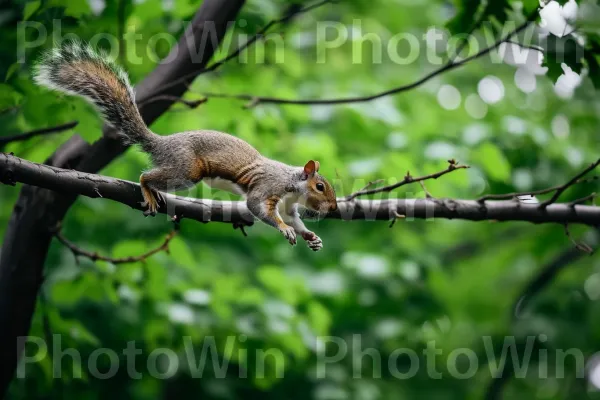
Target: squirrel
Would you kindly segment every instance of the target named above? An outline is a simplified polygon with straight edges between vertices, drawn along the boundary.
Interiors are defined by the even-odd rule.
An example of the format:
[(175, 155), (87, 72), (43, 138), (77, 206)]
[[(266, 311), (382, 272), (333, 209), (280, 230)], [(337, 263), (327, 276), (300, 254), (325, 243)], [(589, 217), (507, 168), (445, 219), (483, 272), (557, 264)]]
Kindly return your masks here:
[(243, 140), (226, 133), (210, 130), (189, 131), (163, 136), (153, 133), (146, 125), (136, 105), (134, 91), (125, 71), (105, 54), (79, 41), (73, 41), (64, 43), (43, 55), (34, 70), (34, 79), (37, 84), (72, 95), (83, 97), (97, 107), (103, 115), (105, 122), (117, 129), (127, 143), (140, 145), (142, 151), (149, 154), (154, 168), (142, 173), (139, 179), (147, 215), (156, 215), (160, 200), (166, 199), (159, 192), (170, 192), (192, 187), (202, 181), (213, 187), (244, 195), (248, 209), (259, 220), (279, 230), (291, 245), (296, 245), (297, 234), (306, 241), (310, 249), (317, 251), (323, 247), (322, 240), (305, 226), (300, 217), (298, 204), (319, 213), (335, 211), (337, 207), (335, 191), (331, 184), (319, 173), (319, 161), (310, 160), (302, 167), (291, 166), (262, 156), (256, 149)]

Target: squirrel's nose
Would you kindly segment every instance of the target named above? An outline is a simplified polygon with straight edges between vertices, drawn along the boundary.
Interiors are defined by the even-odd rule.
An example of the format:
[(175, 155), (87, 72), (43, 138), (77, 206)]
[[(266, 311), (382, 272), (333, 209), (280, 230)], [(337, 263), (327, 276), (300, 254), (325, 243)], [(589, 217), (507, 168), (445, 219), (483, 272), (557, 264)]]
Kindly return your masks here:
[(337, 211), (338, 207), (337, 202), (335, 203), (330, 207), (330, 211)]

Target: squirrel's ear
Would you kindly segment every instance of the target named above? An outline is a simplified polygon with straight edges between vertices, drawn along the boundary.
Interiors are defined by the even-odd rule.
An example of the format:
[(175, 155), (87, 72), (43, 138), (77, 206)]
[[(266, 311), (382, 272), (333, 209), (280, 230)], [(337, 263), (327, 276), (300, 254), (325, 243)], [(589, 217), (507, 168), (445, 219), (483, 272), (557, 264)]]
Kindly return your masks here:
[(318, 167), (319, 163), (314, 161), (315, 160), (310, 160), (305, 164), (304, 169), (304, 173), (306, 177), (314, 175), (317, 170), (318, 172)]

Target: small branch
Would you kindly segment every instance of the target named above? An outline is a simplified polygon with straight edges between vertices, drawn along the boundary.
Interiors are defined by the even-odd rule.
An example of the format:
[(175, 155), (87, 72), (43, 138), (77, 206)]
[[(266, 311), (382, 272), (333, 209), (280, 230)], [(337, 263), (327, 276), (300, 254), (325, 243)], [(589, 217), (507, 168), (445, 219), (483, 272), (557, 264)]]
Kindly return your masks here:
[(559, 189), (561, 186), (552, 187), (535, 191), (521, 192), (516, 192), (504, 194), (491, 194), (485, 195), (477, 199), (477, 201), (483, 203), (489, 200), (506, 200), (513, 199), (521, 197), (529, 196), (533, 198), (534, 196), (551, 193)]
[(543, 48), (540, 46), (535, 45), (531, 45), (523, 44), (513, 40), (507, 40), (506, 43), (508, 43), (513, 44), (525, 49), (528, 49), (536, 51), (543, 52)]
[(406, 217), (406, 215), (399, 214), (398, 212), (395, 212), (394, 218), (391, 221), (389, 228), (393, 228), (393, 227), (399, 219), (405, 219)]
[[(488, 200), (505, 200), (528, 196), (534, 196), (552, 193), (555, 192), (551, 200), (547, 200), (548, 204), (554, 203), (565, 190), (574, 185), (584, 183), (589, 183), (598, 180), (597, 176), (585, 179), (581, 178), (600, 164), (600, 159), (592, 164), (574, 178), (565, 184), (551, 187), (534, 191), (520, 192), (516, 192), (505, 194), (493, 194), (485, 195), (477, 199), (477, 201), (483, 203)], [(574, 201), (575, 205), (589, 200), (595, 197), (595, 193)], [(545, 208), (544, 203), (540, 203), (540, 207)]]
[[(559, 274), (562, 271), (589, 253), (582, 251), (578, 247), (573, 247), (565, 250), (540, 269), (539, 273), (535, 275), (522, 291), (513, 306), (513, 318), (522, 318), (523, 311), (535, 296), (549, 286)], [(594, 229), (586, 232), (586, 241), (590, 242), (594, 246), (598, 246), (598, 230)]]
[[(231, 53), (223, 58), (215, 62), (209, 66), (198, 71), (193, 72), (166, 84), (155, 89), (156, 93), (160, 94), (174, 86), (182, 84), (188, 85), (191, 83), (189, 79), (194, 79), (200, 75), (212, 72), (216, 70), (229, 61), (237, 57), (245, 50), (259, 40), (265, 37), (268, 31), (273, 27), (287, 22), (297, 15), (305, 13), (329, 3), (333, 2), (335, 0), (323, 0), (311, 5), (307, 6), (303, 8), (295, 10), (278, 19), (271, 20), (253, 36)], [(155, 101), (154, 97), (146, 100), (144, 100), (139, 106), (145, 105), (146, 103)]]
[(575, 200), (569, 203), (570, 206), (573, 207), (580, 204), (584, 204), (588, 202), (589, 201), (594, 201), (597, 196), (597, 194), (595, 193), (591, 193), (591, 194), (582, 198), (578, 199)]
[(0, 109), (0, 116), (17, 110), (20, 109), (20, 106), (14, 106), (3, 109)]
[(432, 199), (434, 198), (431, 194), (427, 189), (423, 181), (419, 181), (419, 183), (423, 190), (427, 199)]
[(186, 106), (191, 109), (195, 109), (200, 105), (208, 101), (208, 99), (204, 98), (196, 100), (187, 100), (180, 97), (168, 95), (159, 95), (151, 98), (138, 105), (139, 109), (141, 109), (145, 106), (149, 104), (157, 101), (166, 100), (176, 103), (180, 103)]
[(168, 234), (162, 244), (156, 248), (138, 256), (132, 256), (120, 258), (114, 258), (101, 255), (96, 252), (88, 251), (79, 247), (65, 237), (59, 229), (55, 234), (55, 237), (72, 252), (76, 259), (80, 256), (86, 257), (94, 262), (97, 261), (105, 261), (116, 265), (120, 264), (141, 262), (158, 253), (163, 251), (167, 253), (169, 252), (169, 245), (171, 241), (178, 233), (178, 225), (175, 225), (175, 229)]
[(565, 224), (564, 227), (565, 233), (569, 240), (574, 244), (575, 248), (587, 254), (591, 255), (595, 252), (594, 251), (589, 245), (584, 242), (577, 242), (572, 236), (569, 229), (568, 224)]
[(34, 130), (27, 132), (4, 137), (0, 137), (0, 149), (10, 143), (20, 141), (24, 141), (36, 136), (56, 133), (71, 129), (78, 125), (78, 121), (73, 121), (71, 122), (52, 127)]
[(569, 181), (563, 185), (559, 186), (553, 196), (549, 199), (539, 205), (540, 209), (545, 209), (547, 206), (556, 202), (562, 193), (570, 187), (576, 184), (579, 180), (588, 173), (596, 168), (600, 163), (600, 159), (593, 163), (588, 167)]
[(480, 51), (474, 55), (463, 59), (459, 61), (452, 60), (441, 67), (427, 74), (414, 82), (371, 95), (341, 98), (319, 99), (289, 99), (265, 96), (258, 96), (251, 94), (202, 93), (205, 97), (233, 99), (251, 101), (253, 105), (264, 104), (295, 105), (329, 105), (344, 104), (373, 101), (373, 100), (411, 90), (425, 83), (443, 73), (455, 69), (483, 56), (488, 54), (515, 35), (526, 29), (531, 22), (533, 14), (524, 23), (508, 34), (490, 46)]
[(360, 196), (361, 196), (384, 192), (389, 192), (402, 186), (412, 183), (425, 181), (426, 180), (435, 179), (459, 169), (467, 169), (471, 167), (464, 165), (460, 165), (453, 159), (448, 161), (449, 165), (445, 170), (435, 173), (415, 178), (411, 176), (409, 171), (403, 180), (394, 184), (378, 188), (368, 189), (369, 186), (373, 186), (371, 182), (363, 189), (353, 193), (345, 198), (345, 201), (351, 201)]
[(234, 230), (239, 229), (243, 235), (244, 237), (248, 237), (248, 235), (246, 231), (245, 230), (245, 226), (247, 226), (247, 224), (240, 222), (236, 221), (232, 224)]

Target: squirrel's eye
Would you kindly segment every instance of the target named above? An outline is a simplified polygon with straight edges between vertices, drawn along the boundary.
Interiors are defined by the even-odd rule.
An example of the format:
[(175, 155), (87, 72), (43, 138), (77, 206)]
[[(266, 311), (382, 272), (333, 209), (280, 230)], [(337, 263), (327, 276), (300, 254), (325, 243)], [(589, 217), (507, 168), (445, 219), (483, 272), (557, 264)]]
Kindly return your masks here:
[(316, 185), (316, 189), (321, 192), (323, 192), (325, 188), (323, 184), (321, 183), (317, 183)]

